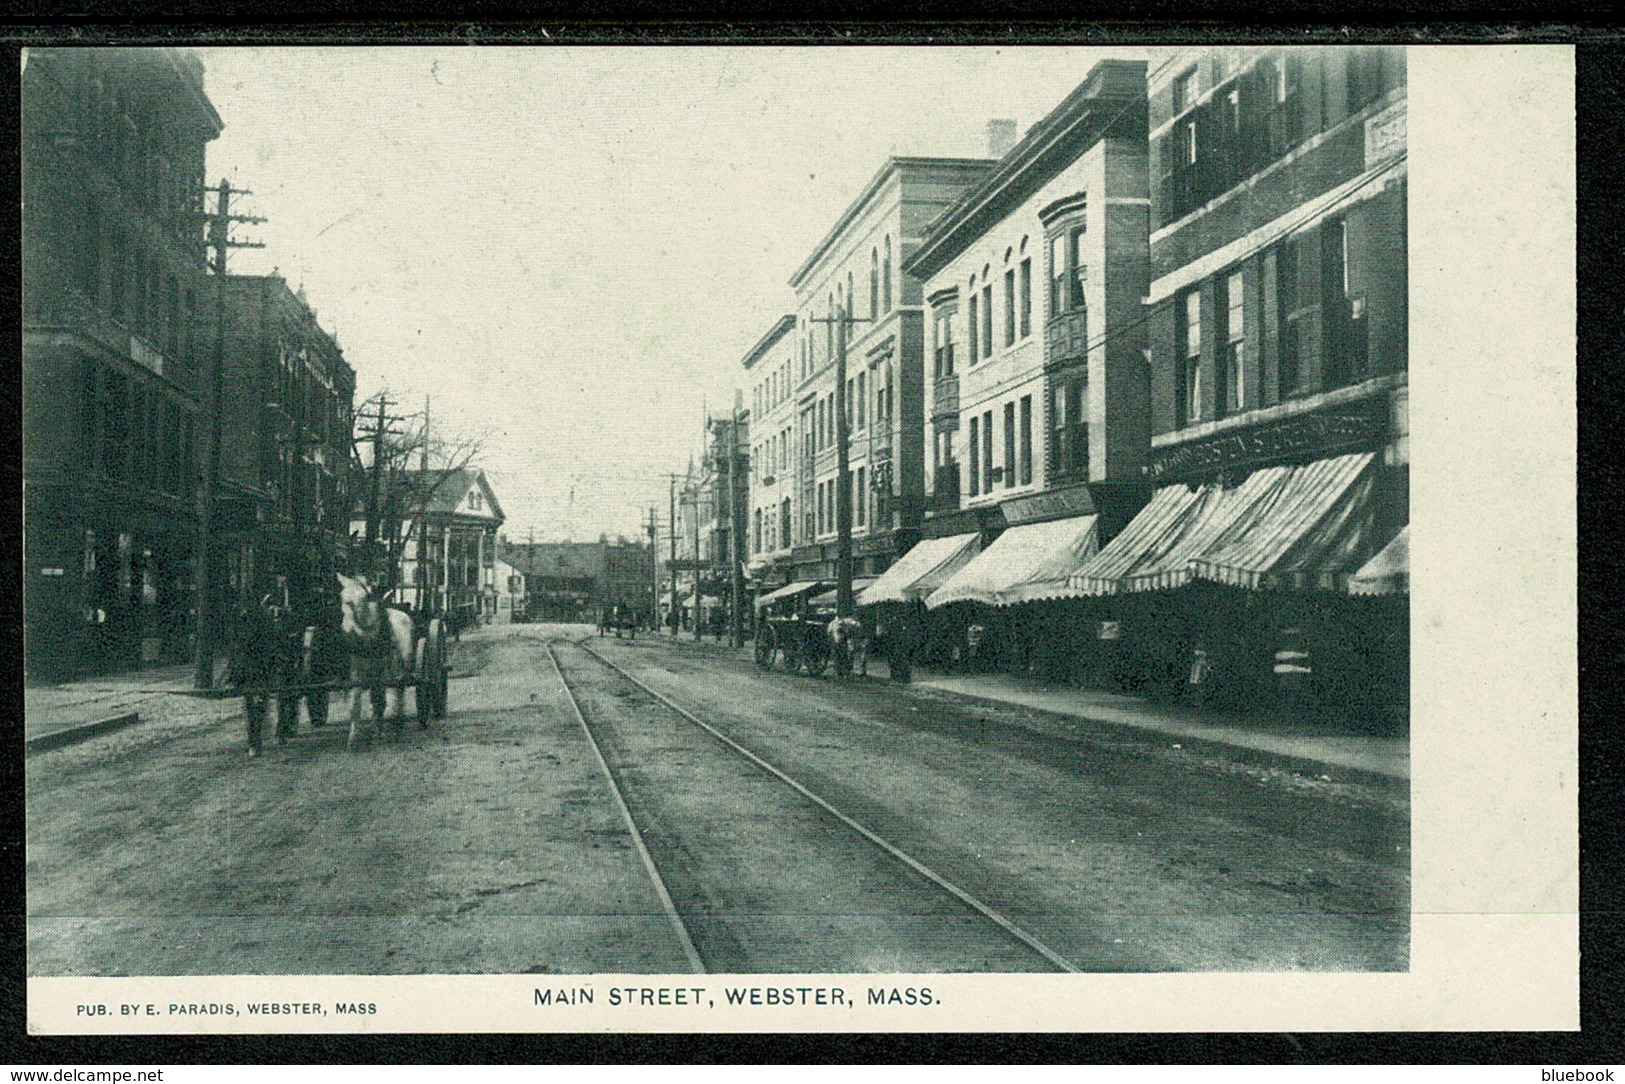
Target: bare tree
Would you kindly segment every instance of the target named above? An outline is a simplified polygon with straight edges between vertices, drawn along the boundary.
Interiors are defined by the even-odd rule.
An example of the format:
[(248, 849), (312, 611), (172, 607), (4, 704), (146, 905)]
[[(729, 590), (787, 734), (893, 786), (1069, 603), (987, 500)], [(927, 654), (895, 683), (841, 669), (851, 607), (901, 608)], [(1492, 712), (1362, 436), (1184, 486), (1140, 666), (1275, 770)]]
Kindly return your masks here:
[(352, 534), (352, 565), (367, 572), (386, 597), (393, 597), (400, 584), (402, 562), (410, 542), (416, 541), (421, 555), (426, 535), (424, 516), (444, 488), (474, 464), (484, 447), (484, 435), (449, 432), (438, 426), (431, 428), (427, 414), (392, 415), (387, 411), (391, 399), (386, 388), (356, 408), (358, 429), (353, 447), (353, 468), (360, 485), (353, 486), (360, 523), (359, 536)]

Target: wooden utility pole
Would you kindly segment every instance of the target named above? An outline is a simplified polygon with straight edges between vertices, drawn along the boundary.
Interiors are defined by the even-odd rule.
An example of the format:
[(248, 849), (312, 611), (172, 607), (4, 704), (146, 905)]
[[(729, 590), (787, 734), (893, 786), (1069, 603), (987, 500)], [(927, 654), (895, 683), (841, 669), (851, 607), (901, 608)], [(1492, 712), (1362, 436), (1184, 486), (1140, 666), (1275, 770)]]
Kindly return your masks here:
[(727, 454), (729, 485), (730, 584), (731, 606), (731, 645), (736, 648), (743, 646), (743, 631), (742, 534), (742, 527), (749, 519), (741, 514), (739, 475), (740, 457), (738, 451), (742, 391), (735, 389), (734, 405), (729, 420)]
[(657, 555), (657, 515), (655, 506), (651, 506), (648, 511), (647, 533), (649, 538), (649, 552), (651, 560), (652, 584), (651, 600), (652, 604), (651, 619), (653, 628), (658, 628), (658, 615), (659, 575)]
[(677, 554), (677, 536), (678, 526), (675, 515), (676, 505), (675, 473), (668, 475), (669, 487), (669, 502), (670, 564), (669, 570), (671, 579), (669, 620), (672, 625), (672, 634), (674, 639), (681, 624), (678, 615), (677, 582), (677, 571), (675, 566)]
[(871, 323), (872, 319), (854, 318), (844, 307), (834, 310), (829, 318), (810, 318), (812, 323), (834, 323), (836, 348), (836, 396), (835, 403), (837, 450), (836, 505), (837, 544), (837, 615), (843, 618), (852, 616), (854, 608), (852, 581), (852, 545), (850, 457), (850, 436), (847, 422), (846, 377), (847, 370), (848, 328), (855, 323)]
[(222, 179), (217, 187), (203, 190), (216, 196), (214, 212), (206, 212), (206, 249), (212, 249), (210, 264), (215, 290), (216, 332), (210, 378), (208, 441), (198, 512), (198, 534), (195, 547), (196, 635), (194, 686), (199, 689), (213, 688), (218, 633), (217, 606), (219, 589), (217, 570), (216, 507), (218, 500), (223, 403), (223, 380), (226, 318), (225, 287), (229, 250), (236, 248), (263, 248), (264, 243), (232, 240), (229, 233), (233, 222), (264, 223), (263, 217), (231, 214), (231, 196), (252, 194), (246, 190), (234, 190), (227, 179)]

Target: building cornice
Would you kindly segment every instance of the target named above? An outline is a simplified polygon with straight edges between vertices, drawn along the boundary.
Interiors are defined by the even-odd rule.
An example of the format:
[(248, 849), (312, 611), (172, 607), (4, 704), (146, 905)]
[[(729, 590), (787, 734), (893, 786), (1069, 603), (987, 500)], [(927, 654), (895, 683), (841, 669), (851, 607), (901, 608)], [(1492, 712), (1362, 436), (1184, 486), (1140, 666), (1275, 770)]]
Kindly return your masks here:
[(788, 285), (798, 290), (849, 227), (859, 216), (892, 176), (907, 170), (990, 168), (996, 164), (994, 160), (973, 158), (923, 157), (894, 157), (889, 158), (837, 220), (835, 224), (791, 277)]
[(796, 315), (788, 314), (780, 317), (770, 329), (747, 353), (742, 361), (742, 366), (748, 370), (769, 350), (796, 326)]
[(969, 190), (937, 219), (919, 248), (903, 264), (904, 270), (923, 282), (944, 267), (1036, 189), (1100, 141), (1115, 137), (1134, 138), (1144, 143), (1146, 127), (1146, 66), (1144, 61), (1105, 60), (1095, 65), (1081, 84), (1022, 138), (983, 181)]

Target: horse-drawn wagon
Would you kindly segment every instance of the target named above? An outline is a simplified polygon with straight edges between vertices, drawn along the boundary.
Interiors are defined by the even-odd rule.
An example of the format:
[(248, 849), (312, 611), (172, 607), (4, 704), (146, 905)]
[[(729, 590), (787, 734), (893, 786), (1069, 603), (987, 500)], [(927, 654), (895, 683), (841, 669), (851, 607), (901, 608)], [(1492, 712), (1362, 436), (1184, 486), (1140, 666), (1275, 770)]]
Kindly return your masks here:
[[(340, 576), (338, 625), (301, 625), (285, 594), (269, 593), (239, 613), (231, 653), (231, 688), (199, 691), (198, 695), (217, 698), (244, 697), (251, 753), (258, 750), (263, 721), (272, 702), (277, 706), (276, 738), (285, 742), (296, 732), (299, 701), (305, 701), (312, 727), (327, 722), (330, 693), (350, 692), (349, 744), (354, 745), (361, 717), (362, 693), (369, 694), (374, 724), (385, 718), (393, 695), (397, 732), (405, 720), (405, 690), (413, 689), (415, 711), (421, 728), (446, 715), (448, 703), (448, 634), (442, 617), (409, 614), (378, 601), (366, 579)], [(347, 675), (338, 669), (347, 662)]]

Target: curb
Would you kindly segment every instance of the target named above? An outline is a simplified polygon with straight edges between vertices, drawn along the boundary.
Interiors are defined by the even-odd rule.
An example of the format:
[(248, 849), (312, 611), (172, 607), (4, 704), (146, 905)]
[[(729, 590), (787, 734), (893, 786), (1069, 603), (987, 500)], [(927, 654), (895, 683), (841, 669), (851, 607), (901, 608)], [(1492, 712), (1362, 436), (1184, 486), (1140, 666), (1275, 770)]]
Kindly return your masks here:
[(1329, 770), (1350, 774), (1387, 785), (1410, 784), (1410, 777), (1375, 768), (1335, 763), (1311, 755), (1290, 753), (1227, 740), (1218, 736), (1199, 734), (1183, 734), (1085, 714), (1031, 706), (1012, 701), (925, 685), (915, 684), (915, 688), (929, 690), (930, 694), (1016, 711), (1028, 711), (1060, 719), (1080, 720), (1098, 726), (1117, 728), (1140, 736), (1149, 741), (1174, 741), (1204, 745), (1217, 749), (1225, 749), (1255, 758), (1267, 758), (1290, 765), (1300, 765), (1312, 774), (1323, 774)]
[(133, 711), (86, 724), (74, 726), (26, 739), (25, 746), (28, 752), (44, 751), (76, 743), (91, 737), (132, 726), (139, 722), (139, 713)]

